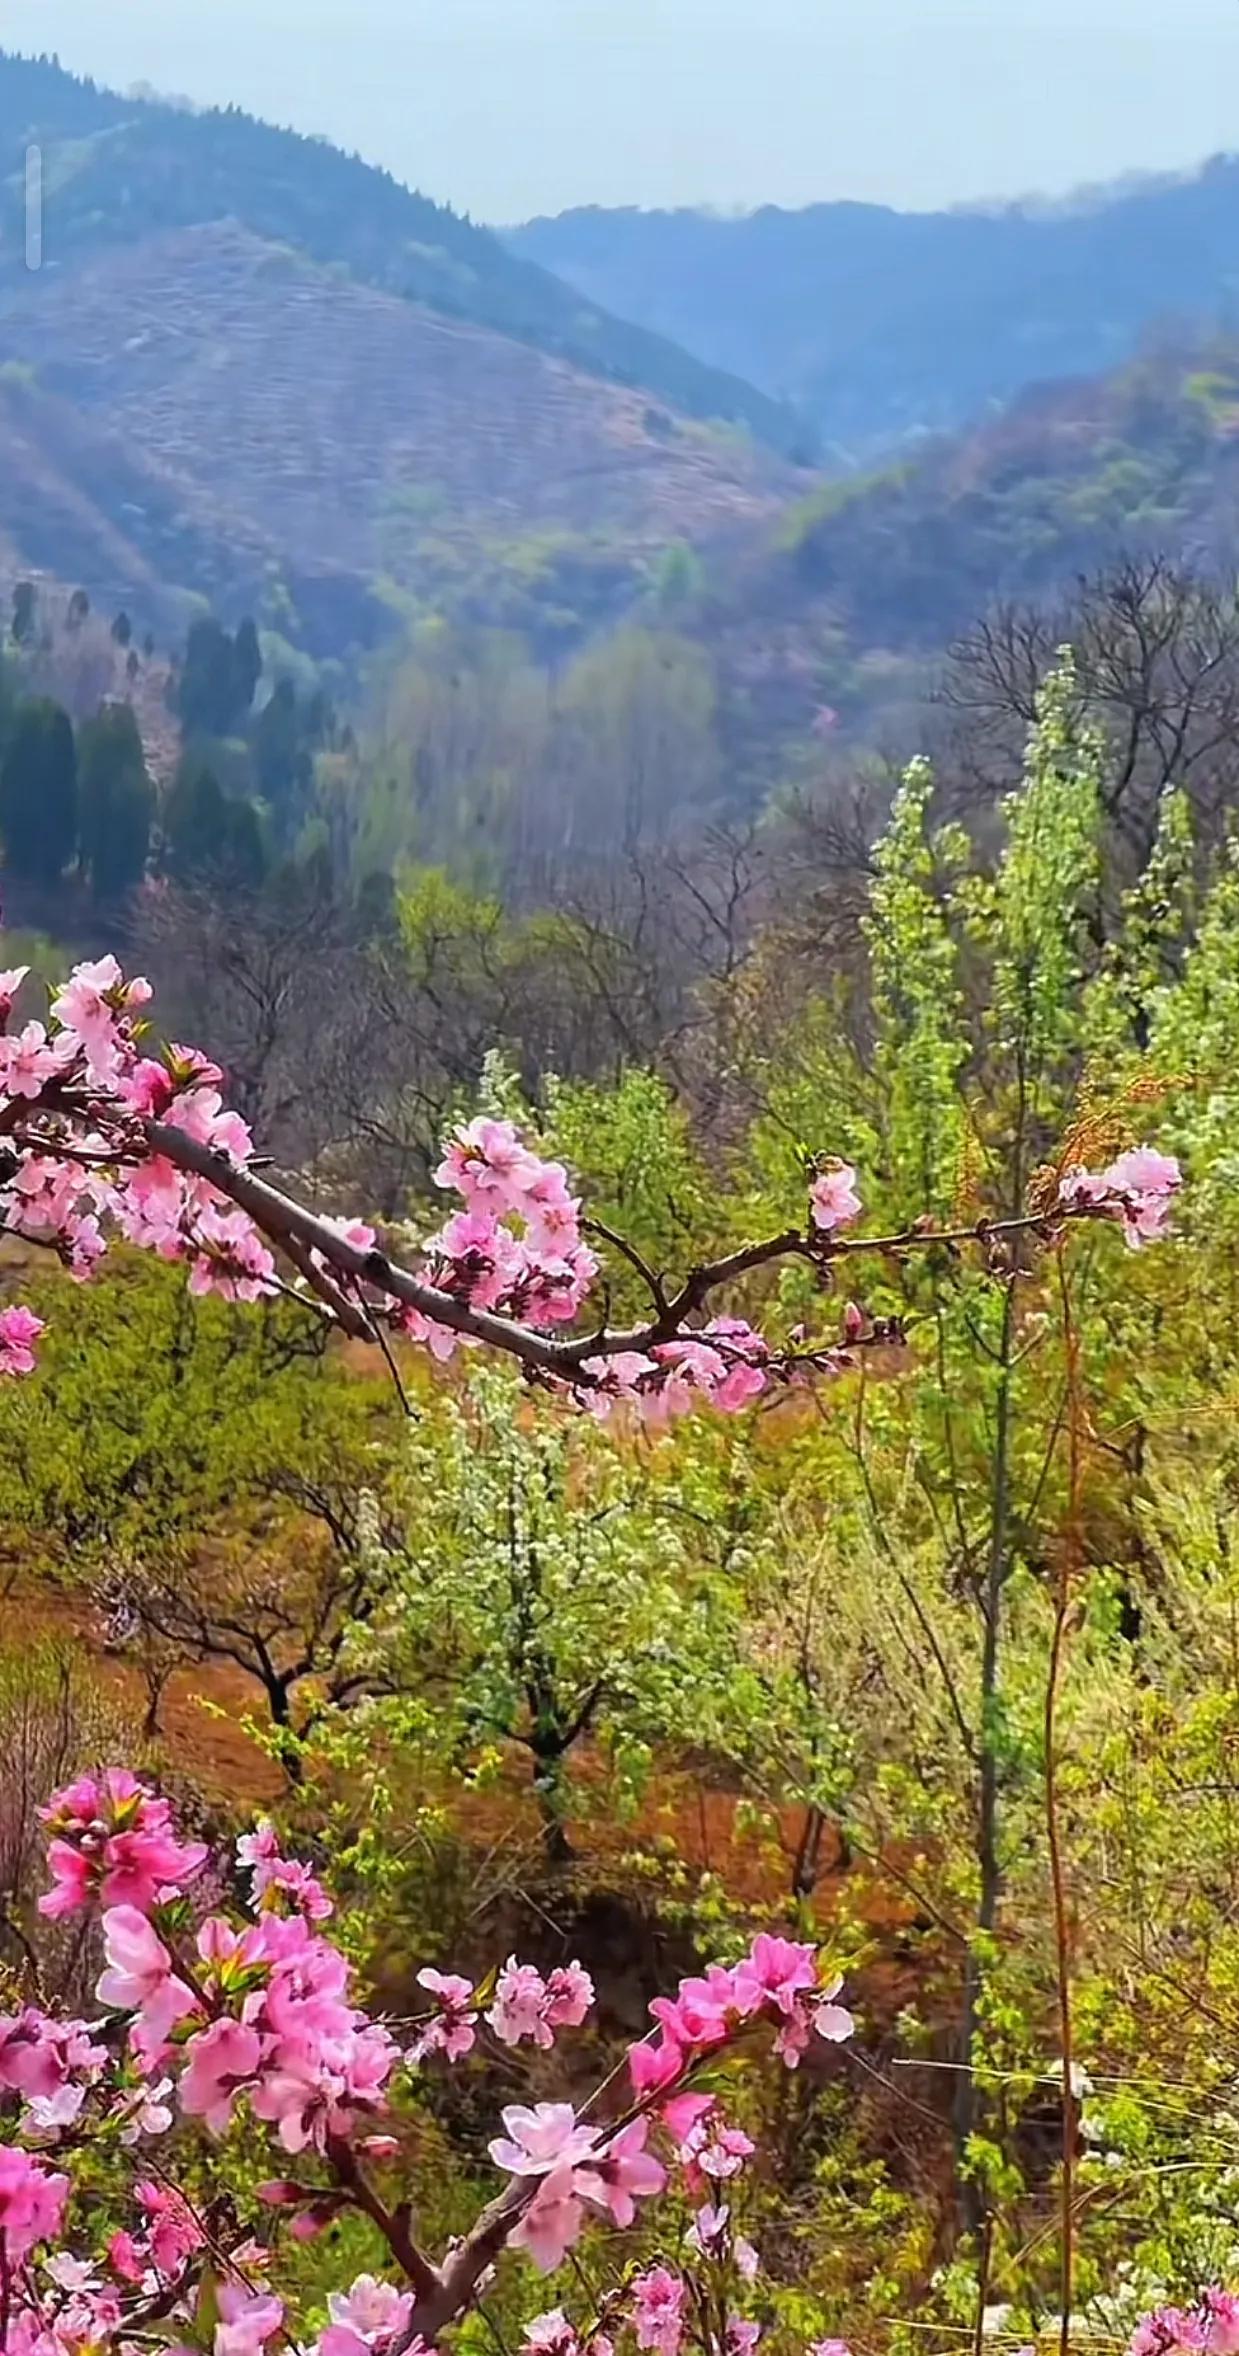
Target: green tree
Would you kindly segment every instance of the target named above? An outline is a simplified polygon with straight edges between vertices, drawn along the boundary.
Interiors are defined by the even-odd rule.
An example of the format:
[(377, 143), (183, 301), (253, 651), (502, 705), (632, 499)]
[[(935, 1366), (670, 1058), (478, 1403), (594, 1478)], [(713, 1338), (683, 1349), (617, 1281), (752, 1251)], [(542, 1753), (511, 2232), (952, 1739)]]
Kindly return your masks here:
[(261, 824), (251, 802), (225, 794), (211, 765), (192, 753), (184, 756), (164, 807), (162, 827), (166, 864), (174, 879), (187, 885), (215, 884), (236, 890), (258, 890), (267, 869)]
[(176, 692), (177, 709), (189, 737), (227, 737), (236, 731), (250, 711), (263, 664), (253, 621), (243, 621), (234, 638), (213, 616), (202, 616), (191, 625)]
[(26, 1565), (93, 1596), (112, 1616), (119, 1642), (132, 1644), (147, 1672), (154, 1704), (170, 1666), (211, 1658), (230, 1660), (254, 1682), (278, 1727), (289, 1724), (307, 1679), (337, 1680), (346, 1633), (369, 1607), (371, 1559), (359, 1534), (358, 1492), (379, 1492), (400, 1421), (389, 1383), (351, 1376), (327, 1349), (323, 1329), (304, 1312), (279, 1302), (250, 1314), (216, 1301), (194, 1301), (174, 1271), (135, 1253), (118, 1259), (97, 1283), (80, 1289), (52, 1279), (39, 1299), (48, 1321), (47, 1348), (36, 1376), (0, 1395), (0, 1526), (21, 1538)]
[(0, 831), (7, 863), (16, 876), (47, 887), (55, 883), (71, 862), (77, 849), (78, 815), (77, 752), (71, 723), (63, 708), (50, 699), (40, 698), (19, 705), (0, 769)]
[(477, 1368), (461, 1396), (437, 1395), (410, 1430), (402, 1535), (383, 1582), (385, 1600), (360, 1634), (356, 1662), (383, 1676), (395, 1693), (366, 1706), (364, 1741), (380, 1729), (446, 1757), (469, 1779), (495, 1771), (509, 1746), (526, 1756), (548, 1865), (567, 1861), (569, 1816), (590, 1805), (589, 1788), (572, 1772), (587, 1738), (611, 1761), (608, 1805), (641, 1787), (655, 1744), (705, 1744), (716, 1711), (710, 1697), (725, 1684), (735, 1659), (734, 1628), (718, 1566), (669, 1491), (648, 1480), (603, 1433), (527, 1403), (506, 1369)]
[(118, 898), (143, 879), (148, 858), (155, 807), (155, 791), (147, 771), (141, 735), (131, 706), (107, 705), (95, 718), (84, 723), (78, 733), (78, 764), (81, 858), (97, 900)]

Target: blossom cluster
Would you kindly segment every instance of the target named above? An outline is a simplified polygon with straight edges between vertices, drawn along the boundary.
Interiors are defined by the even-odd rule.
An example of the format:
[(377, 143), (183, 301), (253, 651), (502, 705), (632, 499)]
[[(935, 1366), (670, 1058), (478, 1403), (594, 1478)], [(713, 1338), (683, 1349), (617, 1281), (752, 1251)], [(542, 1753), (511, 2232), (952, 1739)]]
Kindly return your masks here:
[[(142, 1052), (142, 1012), (153, 994), (144, 978), (126, 980), (114, 955), (78, 965), (51, 1001), (48, 1023), (33, 1020), (0, 1036), (0, 1129), (18, 1152), (0, 1195), (0, 1225), (56, 1251), (76, 1278), (89, 1278), (106, 1249), (108, 1229), (187, 1267), (191, 1290), (251, 1301), (273, 1287), (275, 1258), (251, 1221), (207, 1179), (177, 1166), (146, 1143), (147, 1124), (169, 1121), (189, 1139), (239, 1166), (253, 1158), (253, 1140), (241, 1117), (223, 1105), (223, 1072), (196, 1049), (171, 1046), (159, 1060)], [(24, 966), (0, 974), (0, 1019), (6, 1019), (28, 975)], [(13, 1353), (21, 1335), (12, 1324), (0, 1330), (0, 1372), (29, 1372)]]
[(1129, 2344), (1129, 2356), (1200, 2356), (1239, 2356), (1239, 2297), (1218, 2287), (1209, 2287), (1190, 2309), (1165, 2305), (1141, 2320)]
[[(41, 1905), (52, 1918), (97, 1918), (103, 1958), (93, 2019), (59, 2018), (30, 2004), (0, 2021), (0, 2356), (125, 2356), (150, 2318), (200, 2342), (201, 2300), (209, 2275), (214, 2356), (258, 2356), (277, 2336), (304, 2347), (273, 2283), (281, 2212), (297, 2239), (356, 2206), (385, 2234), (396, 2280), (364, 2275), (329, 2299), (329, 2319), (307, 2356), (433, 2356), (433, 2341), (470, 2306), (498, 2246), (524, 2254), (545, 2274), (559, 2268), (592, 2219), (625, 2233), (674, 2179), (692, 2214), (677, 2261), (644, 2266), (609, 2298), (606, 2319), (579, 2335), (558, 2308), (531, 2321), (523, 2344), (536, 2356), (610, 2356), (614, 2331), (675, 2356), (688, 2334), (694, 2269), (712, 2270), (721, 2294), (756, 2277), (760, 2259), (734, 2218), (737, 2189), (756, 2148), (750, 2135), (694, 2077), (728, 2045), (759, 2035), (795, 2068), (813, 2035), (843, 2040), (854, 2026), (810, 1946), (763, 1933), (735, 1964), (714, 1966), (651, 2005), (652, 2031), (628, 2050), (625, 2094), (616, 2072), (583, 2108), (563, 2099), (508, 2103), (488, 2150), (508, 2189), (477, 2227), (438, 2264), (408, 2247), (403, 2202), (388, 2210), (372, 2179), (404, 2156), (392, 2099), (403, 2076), (469, 2055), (485, 2029), (502, 2048), (546, 2051), (589, 2016), (595, 1997), (589, 1973), (575, 1960), (545, 1972), (512, 1956), (483, 1984), (426, 1966), (416, 1975), (431, 2008), (405, 2039), (354, 2001), (349, 1962), (321, 1929), (332, 1905), (316, 1874), (283, 1851), (269, 1821), (239, 1839), (234, 1861), (180, 1835), (169, 1801), (125, 1770), (115, 1768), (68, 1785), (44, 1809), (51, 1881)], [(275, 2139), (287, 2172), (258, 2187), (260, 2225), (239, 2220), (221, 2256), (220, 2232), (180, 2187), (177, 2154), (195, 2131), (213, 2143), (241, 2121)], [(94, 2151), (127, 2169), (129, 2217), (94, 2250), (77, 2247), (94, 2203)], [(727, 2356), (751, 2356), (760, 2325), (727, 2309)], [(248, 1885), (247, 1906), (224, 1907), (218, 1891)], [(174, 2157), (146, 2158), (156, 2141)], [(80, 2196), (74, 2170), (87, 2160)]]
[(1137, 1249), (1147, 1243), (1164, 1239), (1168, 1231), (1173, 1204), (1183, 1184), (1180, 1166), (1176, 1158), (1142, 1146), (1125, 1152), (1098, 1174), (1082, 1169), (1069, 1170), (1060, 1181), (1060, 1201), (1065, 1208), (1108, 1218), (1120, 1224), (1128, 1248)]
[(205, 1843), (181, 1843), (175, 1836), (170, 1803), (151, 1792), (126, 1770), (112, 1769), (99, 1778), (83, 1777), (57, 1794), (40, 1814), (51, 1835), (48, 1859), (54, 1882), (40, 1900), (40, 1912), (53, 1918), (80, 1910), (93, 1900), (106, 1907), (127, 1907), (143, 1913), (183, 1892), (206, 1860)]

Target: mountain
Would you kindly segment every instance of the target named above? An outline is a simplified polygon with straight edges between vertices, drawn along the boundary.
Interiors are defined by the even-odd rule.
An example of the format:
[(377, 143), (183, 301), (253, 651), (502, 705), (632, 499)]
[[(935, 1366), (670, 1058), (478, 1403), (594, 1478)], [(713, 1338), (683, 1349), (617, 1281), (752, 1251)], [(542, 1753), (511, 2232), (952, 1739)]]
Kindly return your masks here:
[(913, 435), (954, 430), (1033, 383), (1107, 370), (1131, 356), (1150, 329), (1170, 321), (1239, 322), (1239, 159), (1224, 156), (1188, 180), (1142, 183), (1074, 207), (912, 214), (870, 205), (832, 202), (793, 212), (770, 207), (737, 219), (692, 212), (585, 209), (531, 222), (507, 237), (511, 252), (559, 273), (592, 302), (605, 303), (660, 334), (672, 336), (716, 366), (738, 371), (809, 413), (831, 453), (861, 462)]
[(1218, 335), (1162, 349), (1103, 376), (1031, 390), (1000, 416), (883, 469), (822, 484), (715, 573), (692, 618), (681, 622), (712, 648), (745, 725), (751, 773), (778, 774), (777, 746), (805, 745), (816, 732), (908, 751), (924, 736), (924, 699), (951, 639), (1000, 602), (1055, 607), (1080, 579), (1125, 560), (1159, 557), (1226, 585), (1239, 578), (1239, 337)]
[[(503, 623), (513, 600), (554, 639), (616, 613), (671, 547), (706, 545), (771, 517), (806, 478), (750, 433), (709, 424), (567, 356), (569, 324), (606, 346), (610, 325), (482, 232), (327, 147), (227, 114), (196, 115), (121, 101), (47, 65), (0, 59), (0, 405), (0, 588), (22, 569), (85, 585), (97, 603), (129, 607), (137, 624), (179, 635), (194, 597), (235, 618), (243, 609), (319, 656), (378, 643), (398, 612), (452, 610)], [(26, 145), (43, 148), (44, 267), (22, 268), (17, 216)], [(713, 377), (685, 362), (685, 380), (704, 402)]]
[(640, 388), (692, 417), (730, 422), (786, 454), (804, 446), (806, 428), (774, 399), (626, 321), (610, 317), (536, 264), (513, 255), (495, 235), (325, 142), (258, 122), (237, 109), (201, 111), (107, 91), (64, 72), (55, 61), (0, 54), (0, 277), (18, 271), (23, 248), (23, 159), (32, 143), (43, 150), (45, 266), (55, 270), (154, 234), (235, 219), (263, 240), (284, 243), (314, 262), (453, 318), (497, 331), (618, 384)]

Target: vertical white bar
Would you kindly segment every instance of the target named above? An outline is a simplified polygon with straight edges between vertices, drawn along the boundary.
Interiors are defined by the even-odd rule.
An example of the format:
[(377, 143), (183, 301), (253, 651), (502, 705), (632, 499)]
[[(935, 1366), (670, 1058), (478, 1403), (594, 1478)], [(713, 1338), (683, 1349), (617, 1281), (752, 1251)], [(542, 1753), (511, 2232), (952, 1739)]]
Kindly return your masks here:
[(25, 259), (27, 270), (36, 271), (41, 270), (43, 255), (43, 180), (41, 147), (32, 144), (26, 151), (25, 164)]

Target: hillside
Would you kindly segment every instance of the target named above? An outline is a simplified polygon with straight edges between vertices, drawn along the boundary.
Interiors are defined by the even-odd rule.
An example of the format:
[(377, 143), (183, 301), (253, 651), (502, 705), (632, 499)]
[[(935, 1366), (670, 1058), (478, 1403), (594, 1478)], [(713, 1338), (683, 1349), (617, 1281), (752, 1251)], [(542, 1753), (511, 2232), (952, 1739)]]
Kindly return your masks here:
[(577, 566), (590, 605), (630, 594), (634, 568), (680, 539), (707, 539), (774, 513), (797, 477), (742, 440), (716, 435), (523, 343), (331, 275), (230, 221), (97, 250), (86, 265), (52, 269), (10, 289), (1, 328), (6, 381), (0, 385), (0, 524), (31, 566), (83, 581), (95, 597), (168, 610), (190, 588), (227, 611), (249, 605), (314, 650), (332, 654), (379, 637), (395, 600), (466, 584), (480, 565)]
[(508, 236), (512, 252), (560, 273), (590, 301), (603, 303), (803, 407), (836, 453), (861, 460), (911, 435), (954, 429), (1034, 382), (1108, 370), (1130, 357), (1148, 330), (1170, 319), (1227, 320), (1239, 304), (1239, 160), (1221, 157), (1188, 181), (1150, 184), (1077, 209), (907, 214), (872, 205), (831, 203), (791, 212), (769, 207), (741, 219), (682, 212), (586, 209), (532, 222)]
[(714, 580), (694, 620), (733, 684), (752, 743), (766, 749), (819, 727), (905, 745), (924, 734), (924, 694), (952, 637), (998, 601), (1052, 604), (1080, 578), (1128, 556), (1163, 556), (1213, 577), (1233, 578), (1239, 567), (1239, 339), (1216, 338), (1143, 360), (1104, 376), (1030, 392), (1001, 417), (958, 437), (935, 442), (910, 461), (822, 486)]
[(77, 80), (52, 63), (0, 54), (0, 281), (19, 272), (23, 243), (21, 176), (27, 147), (36, 142), (43, 150), (45, 266), (57, 271), (158, 234), (236, 218), (256, 236), (287, 245), (319, 264), (451, 317), (516, 338), (618, 384), (636, 386), (697, 418), (729, 421), (784, 452), (804, 444), (806, 429), (766, 395), (581, 299), (538, 265), (514, 256), (489, 232), (326, 143), (255, 121), (236, 109), (198, 113), (120, 95)]

